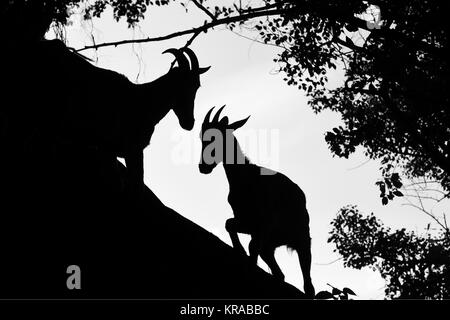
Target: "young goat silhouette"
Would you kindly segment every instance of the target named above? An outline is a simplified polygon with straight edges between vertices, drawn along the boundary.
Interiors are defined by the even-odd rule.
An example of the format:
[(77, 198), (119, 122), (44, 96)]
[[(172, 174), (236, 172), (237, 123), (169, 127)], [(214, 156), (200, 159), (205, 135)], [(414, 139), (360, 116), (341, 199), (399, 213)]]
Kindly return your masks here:
[(256, 264), (259, 255), (266, 262), (275, 277), (284, 280), (284, 276), (275, 259), (274, 253), (276, 248), (284, 245), (297, 252), (302, 270), (305, 294), (309, 297), (314, 297), (314, 288), (312, 284), (310, 275), (311, 257), (311, 243), (309, 227), (309, 217), (306, 207), (306, 201), (304, 193), (299, 187), (283, 174), (252, 164), (242, 151), (238, 142), (233, 133), (237, 129), (241, 127), (247, 122), (248, 118), (230, 124), (226, 116), (219, 120), (223, 105), (210, 122), (210, 117), (214, 107), (207, 113), (202, 126), (200, 137), (202, 141), (202, 154), (199, 169), (202, 174), (209, 174), (215, 168), (218, 163), (222, 162), (229, 184), (229, 190), (228, 201), (233, 211), (234, 218), (228, 219), (225, 226), (231, 238), (233, 247), (245, 254), (245, 251), (240, 242), (237, 233), (251, 234), (251, 240), (249, 244), (249, 252), (251, 260)]
[(178, 66), (172, 67), (168, 73), (151, 82), (142, 84), (135, 84), (119, 73), (93, 66), (81, 56), (71, 51), (61, 41), (44, 41), (41, 45), (49, 55), (45, 58), (53, 68), (52, 76), (59, 76), (66, 81), (66, 101), (62, 103), (66, 108), (62, 130), (69, 133), (68, 135), (82, 144), (89, 145), (100, 148), (116, 157), (125, 158), (128, 176), (127, 183), (132, 190), (143, 186), (143, 150), (149, 143), (154, 130), (154, 126), (172, 109), (175, 113), (182, 128), (191, 131), (194, 125), (194, 103), (197, 90), (200, 86), (200, 75), (206, 72), (209, 68), (200, 68), (198, 60), (193, 51), (188, 48), (176, 49), (169, 49), (163, 52), (175, 55)]

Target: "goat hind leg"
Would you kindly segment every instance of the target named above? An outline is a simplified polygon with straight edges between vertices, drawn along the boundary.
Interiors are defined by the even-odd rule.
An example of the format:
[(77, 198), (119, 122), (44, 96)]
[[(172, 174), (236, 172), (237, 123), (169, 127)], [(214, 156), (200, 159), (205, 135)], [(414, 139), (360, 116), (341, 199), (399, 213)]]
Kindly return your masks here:
[(276, 263), (275, 254), (275, 250), (264, 249), (261, 254), (261, 257), (266, 263), (270, 269), (273, 276), (278, 279), (282, 281), (284, 281), (285, 276), (284, 275), (277, 262)]
[(310, 272), (311, 264), (311, 241), (308, 235), (308, 237), (306, 240), (302, 241), (300, 245), (298, 245), (296, 249), (298, 256), (302, 272), (304, 284), (304, 290), (307, 297), (312, 298), (315, 296), (315, 290), (311, 280)]

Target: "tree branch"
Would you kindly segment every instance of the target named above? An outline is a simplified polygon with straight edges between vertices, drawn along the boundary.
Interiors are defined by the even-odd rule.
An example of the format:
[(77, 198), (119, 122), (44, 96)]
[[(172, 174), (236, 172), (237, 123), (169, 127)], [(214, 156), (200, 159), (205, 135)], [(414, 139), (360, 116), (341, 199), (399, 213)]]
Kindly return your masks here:
[(417, 205), (410, 202), (408, 203), (401, 204), (404, 206), (410, 206), (419, 210), (420, 211), (421, 211), (431, 218), (432, 219), (444, 230), (448, 231), (448, 228), (437, 218), (432, 214), (427, 211), (422, 207)]
[(212, 13), (198, 1), (196, 0), (191, 0), (197, 7), (208, 15), (213, 21), (217, 20), (217, 17)]
[[(430, 157), (431, 160), (445, 172), (448, 174), (450, 171), (450, 162), (448, 158), (442, 153), (434, 147), (431, 141), (422, 135), (417, 132), (415, 123), (417, 122), (414, 118), (410, 117), (407, 113), (402, 111), (390, 97), (390, 94), (388, 88), (382, 87), (380, 90), (380, 96), (384, 101), (387, 108), (391, 110), (393, 118), (396, 122), (399, 128), (405, 131), (419, 143), (423, 150), (422, 151)], [(386, 79), (389, 81), (391, 79)]]
[(442, 58), (445, 54), (444, 50), (436, 47), (421, 40), (414, 39), (394, 29), (381, 28), (379, 29), (372, 29), (368, 28), (367, 21), (363, 19), (356, 17), (352, 17), (348, 22), (362, 29), (371, 33), (371, 35), (378, 37), (391, 39), (396, 40), (405, 44), (406, 45), (420, 49), (436, 55)]
[[(197, 32), (193, 34), (186, 43), (183, 47), (184, 48), (185, 48), (189, 47), (192, 43), (198, 36), (201, 32)], [(171, 64), (171, 68), (174, 67), (174, 66), (177, 61), (178, 60), (174, 59)]]
[(354, 44), (355, 43), (350, 43), (343, 40), (337, 37), (335, 37), (332, 41), (342, 46), (352, 50), (354, 51), (361, 52), (365, 52), (366, 50), (362, 47), (360, 47)]
[(263, 16), (268, 16), (281, 15), (292, 11), (292, 9), (276, 9), (272, 10), (268, 10), (253, 12), (236, 16), (219, 19), (206, 23), (201, 26), (187, 30), (176, 32), (163, 36), (150, 38), (136, 39), (123, 40), (114, 42), (107, 42), (84, 47), (76, 51), (79, 52), (90, 49), (98, 49), (103, 47), (116, 46), (135, 43), (142, 43), (162, 41), (190, 34), (194, 34), (198, 33), (205, 32), (210, 29), (220, 25), (227, 24), (244, 20), (247, 20)]

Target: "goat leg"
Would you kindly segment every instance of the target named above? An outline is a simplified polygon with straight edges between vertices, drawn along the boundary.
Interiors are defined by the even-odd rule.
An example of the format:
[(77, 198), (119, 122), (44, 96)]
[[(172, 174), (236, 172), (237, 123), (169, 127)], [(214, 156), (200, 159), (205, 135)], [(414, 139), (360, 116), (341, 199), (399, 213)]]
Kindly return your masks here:
[(263, 249), (261, 253), (261, 257), (266, 263), (270, 269), (273, 276), (277, 279), (284, 281), (285, 276), (284, 275), (277, 262), (276, 261), (274, 254), (275, 254), (275, 250), (273, 249), (271, 250), (267, 248)]
[(246, 255), (246, 251), (245, 250), (240, 242), (237, 232), (237, 224), (235, 218), (231, 218), (226, 221), (225, 227), (230, 236), (232, 242), (233, 248), (242, 254)]
[(256, 265), (257, 263), (258, 256), (260, 252), (260, 242), (257, 238), (253, 237), (252, 238), (249, 244), (249, 254), (251, 262)]
[(308, 234), (308, 238), (301, 242), (301, 245), (298, 246), (297, 252), (302, 272), (304, 284), (304, 290), (306, 295), (310, 298), (314, 298), (315, 294), (315, 290), (311, 280), (310, 272), (311, 264), (311, 240)]

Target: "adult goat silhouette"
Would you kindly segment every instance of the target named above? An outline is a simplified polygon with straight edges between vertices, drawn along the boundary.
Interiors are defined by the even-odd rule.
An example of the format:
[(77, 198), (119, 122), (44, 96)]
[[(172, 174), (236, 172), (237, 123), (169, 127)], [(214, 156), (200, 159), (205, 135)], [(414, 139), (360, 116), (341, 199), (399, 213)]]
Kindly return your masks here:
[(309, 227), (309, 217), (306, 207), (306, 199), (302, 190), (293, 182), (283, 174), (252, 164), (242, 151), (238, 142), (233, 133), (247, 122), (248, 118), (230, 124), (227, 116), (219, 120), (222, 106), (211, 121), (210, 117), (214, 108), (210, 109), (203, 122), (200, 137), (202, 141), (202, 151), (199, 169), (202, 174), (209, 174), (222, 161), (229, 184), (229, 190), (228, 201), (233, 211), (234, 218), (228, 219), (226, 223), (226, 229), (230, 235), (233, 247), (245, 254), (245, 250), (240, 242), (237, 233), (251, 234), (251, 240), (249, 244), (249, 252), (251, 260), (256, 264), (259, 255), (266, 262), (275, 277), (284, 280), (284, 276), (275, 259), (274, 253), (276, 248), (284, 245), (293, 250), (297, 251), (303, 276), (305, 294), (309, 297), (314, 297), (314, 288), (312, 284), (310, 275), (311, 257), (311, 243)]
[[(60, 118), (64, 118), (60, 129), (72, 138), (84, 144), (100, 148), (114, 156), (124, 158), (126, 163), (128, 175), (128, 185), (133, 189), (143, 187), (143, 150), (149, 144), (155, 125), (172, 109), (178, 119), (180, 126), (186, 130), (192, 130), (195, 121), (194, 116), (194, 104), (196, 93), (200, 85), (200, 75), (206, 72), (209, 68), (200, 68), (198, 60), (194, 52), (190, 48), (174, 49), (168, 49), (163, 53), (169, 53), (175, 56), (178, 66), (173, 66), (166, 74), (151, 82), (142, 84), (135, 84), (119, 73), (94, 66), (81, 56), (71, 51), (61, 41), (44, 41), (39, 45), (48, 56), (44, 57), (52, 67), (50, 72), (52, 77), (59, 76), (64, 79), (66, 99), (63, 103), (66, 107)], [(49, 69), (47, 65), (45, 72), (49, 74)]]

